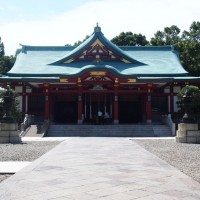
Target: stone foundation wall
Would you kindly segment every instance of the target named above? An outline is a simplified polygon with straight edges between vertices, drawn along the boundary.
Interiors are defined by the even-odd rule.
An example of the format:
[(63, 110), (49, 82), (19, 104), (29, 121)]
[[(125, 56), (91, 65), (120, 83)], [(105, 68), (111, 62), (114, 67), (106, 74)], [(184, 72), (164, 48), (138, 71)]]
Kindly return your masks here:
[(200, 143), (200, 130), (198, 128), (198, 124), (181, 123), (179, 124), (178, 125), (178, 129), (176, 133), (176, 142), (183, 143)]

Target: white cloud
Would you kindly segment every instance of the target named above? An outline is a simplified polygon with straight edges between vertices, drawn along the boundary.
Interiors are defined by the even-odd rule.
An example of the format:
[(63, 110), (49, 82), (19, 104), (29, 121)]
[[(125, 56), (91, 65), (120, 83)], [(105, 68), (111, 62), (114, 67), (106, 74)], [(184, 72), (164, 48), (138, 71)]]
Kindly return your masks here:
[(198, 9), (200, 6), (199, 0), (192, 0), (188, 1), (178, 0), (131, 0), (98, 0), (83, 4), (83, 5), (69, 12), (54, 16), (49, 16), (48, 21), (46, 18), (39, 21), (27, 21), (25, 18), (20, 21), (2, 25), (0, 34), (4, 43), (6, 52), (8, 54), (14, 54), (19, 43), (31, 45), (59, 45), (72, 44), (77, 41), (83, 39), (86, 35), (90, 35), (93, 31), (94, 27), (98, 21), (102, 29), (102, 31), (109, 40), (123, 31), (131, 31), (135, 33), (141, 33), (145, 35), (150, 39), (157, 30), (161, 30), (167, 26), (176, 25), (183, 30), (189, 29), (189, 27), (193, 21), (200, 19), (200, 14)]

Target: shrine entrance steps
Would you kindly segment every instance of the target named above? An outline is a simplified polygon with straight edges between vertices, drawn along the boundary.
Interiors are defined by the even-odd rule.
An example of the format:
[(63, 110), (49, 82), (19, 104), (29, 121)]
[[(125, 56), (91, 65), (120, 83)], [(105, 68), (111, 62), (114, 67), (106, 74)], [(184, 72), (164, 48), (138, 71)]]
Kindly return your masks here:
[(172, 135), (171, 131), (167, 125), (148, 125), (142, 124), (138, 125), (134, 124), (135, 125), (50, 125), (47, 132), (46, 137), (168, 137), (172, 136)]

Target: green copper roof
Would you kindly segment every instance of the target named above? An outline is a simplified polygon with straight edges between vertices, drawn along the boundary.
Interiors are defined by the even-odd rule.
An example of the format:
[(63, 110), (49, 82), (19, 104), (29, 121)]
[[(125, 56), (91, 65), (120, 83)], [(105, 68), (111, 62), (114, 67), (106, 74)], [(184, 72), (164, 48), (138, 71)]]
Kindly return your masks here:
[[(119, 76), (130, 77), (177, 77), (186, 76), (188, 72), (184, 70), (180, 62), (177, 52), (170, 46), (154, 47), (150, 46), (142, 47), (118, 47), (105, 38), (101, 31), (100, 27), (96, 26), (93, 34), (83, 43), (77, 47), (59, 46), (55, 47), (41, 46), (30, 46), (22, 45), (22, 51), (17, 57), (14, 67), (6, 74), (11, 77), (56, 77), (63, 76), (68, 77), (77, 76), (91, 70), (106, 70)], [(96, 42), (97, 41), (110, 52), (118, 56), (122, 60), (108, 61), (104, 60), (97, 63), (96, 60), (90, 61), (85, 60), (81, 61), (74, 60), (74, 58), (81, 54), (84, 54), (84, 51)]]

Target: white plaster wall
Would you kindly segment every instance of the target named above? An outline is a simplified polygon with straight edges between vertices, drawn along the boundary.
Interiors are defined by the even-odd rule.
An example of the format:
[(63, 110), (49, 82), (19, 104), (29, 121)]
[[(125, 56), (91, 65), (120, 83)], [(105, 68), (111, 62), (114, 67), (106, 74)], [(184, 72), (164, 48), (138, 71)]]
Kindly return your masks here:
[(26, 88), (26, 93), (32, 93), (32, 89), (30, 88)]
[(165, 88), (164, 89), (164, 93), (170, 93), (170, 87), (169, 86)]
[(15, 86), (15, 91), (18, 93), (22, 93), (22, 86)]
[(179, 93), (181, 89), (181, 87), (179, 86), (174, 86), (173, 91), (175, 93)]

